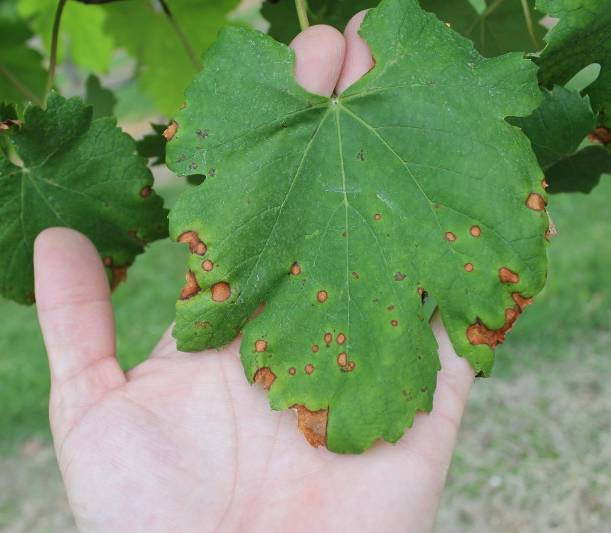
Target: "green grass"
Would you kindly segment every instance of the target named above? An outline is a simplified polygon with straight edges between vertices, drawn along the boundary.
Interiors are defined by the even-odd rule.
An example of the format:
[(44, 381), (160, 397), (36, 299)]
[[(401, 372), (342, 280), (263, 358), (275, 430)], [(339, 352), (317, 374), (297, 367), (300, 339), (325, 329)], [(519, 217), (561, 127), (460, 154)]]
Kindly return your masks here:
[[(607, 178), (591, 195), (561, 195), (552, 198), (550, 210), (559, 232), (549, 249), (550, 263), (549, 282), (545, 290), (526, 311), (502, 347), (498, 349), (495, 376), (506, 377), (522, 371), (535, 371), (540, 360), (561, 360), (587, 342), (591, 350), (607, 354), (611, 328), (611, 278), (608, 274), (611, 257), (609, 238), (611, 218), (611, 179)], [(8, 451), (25, 438), (48, 437), (47, 418), (48, 374), (46, 358), (34, 308), (22, 307), (8, 301), (0, 301), (0, 314), (3, 318), (0, 329), (0, 451)], [(119, 359), (125, 368), (135, 365), (146, 356), (173, 319), (175, 299), (182, 285), (185, 266), (185, 251), (180, 247), (166, 240), (152, 245), (130, 270), (128, 281), (119, 288), (113, 297), (117, 322)], [(171, 205), (179, 188), (162, 191)]]

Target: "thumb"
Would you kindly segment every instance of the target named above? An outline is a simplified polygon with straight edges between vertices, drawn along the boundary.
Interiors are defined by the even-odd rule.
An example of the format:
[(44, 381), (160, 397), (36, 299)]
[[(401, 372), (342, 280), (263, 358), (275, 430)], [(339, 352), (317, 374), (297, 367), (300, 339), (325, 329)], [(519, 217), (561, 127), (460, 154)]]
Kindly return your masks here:
[(125, 383), (125, 377), (115, 357), (115, 338), (114, 323), (107, 277), (97, 251), (90, 241), (80, 233), (66, 228), (51, 228), (41, 233), (35, 241), (34, 252), (35, 290), (38, 315), (48, 355), (51, 377), (51, 397), (52, 425), (73, 425), (87, 408), (100, 399), (109, 390)]

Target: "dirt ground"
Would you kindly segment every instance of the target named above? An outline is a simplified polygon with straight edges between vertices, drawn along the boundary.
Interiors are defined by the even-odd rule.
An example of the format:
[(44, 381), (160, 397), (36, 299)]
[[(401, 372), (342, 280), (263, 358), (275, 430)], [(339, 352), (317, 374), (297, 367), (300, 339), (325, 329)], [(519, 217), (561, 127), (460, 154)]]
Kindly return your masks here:
[[(561, 362), (547, 362), (531, 369), (527, 374), (501, 379), (478, 380), (471, 396), (437, 524), (437, 533), (530, 533), (599, 533), (610, 530), (611, 518), (611, 384), (609, 377), (609, 353), (584, 356), (576, 352), (575, 357)], [(4, 533), (71, 533), (75, 530), (65, 498), (51, 448), (37, 441), (24, 444), (18, 456), (0, 459), (0, 530)]]

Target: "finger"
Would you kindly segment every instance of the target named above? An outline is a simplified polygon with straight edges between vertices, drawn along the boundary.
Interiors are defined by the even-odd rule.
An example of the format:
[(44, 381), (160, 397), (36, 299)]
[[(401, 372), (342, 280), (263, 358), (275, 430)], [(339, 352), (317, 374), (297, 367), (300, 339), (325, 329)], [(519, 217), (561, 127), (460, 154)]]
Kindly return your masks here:
[(331, 96), (336, 85), (343, 65), (345, 52), (345, 41), (341, 33), (333, 27), (325, 25), (316, 25), (310, 27), (296, 36), (290, 46), (296, 53), (296, 66), (295, 75), (299, 84), (309, 92), (326, 96)]
[(344, 36), (346, 44), (346, 50), (344, 64), (336, 86), (336, 93), (340, 94), (373, 68), (374, 61), (367, 42), (357, 33), (368, 10), (363, 10), (353, 16), (347, 25), (344, 32)]
[(107, 391), (126, 382), (115, 356), (115, 334), (109, 287), (105, 271), (96, 249), (86, 237), (75, 231), (65, 228), (52, 228), (41, 233), (35, 241), (34, 254), (35, 288), (38, 315), (48, 354), (53, 391), (61, 394), (62, 404), (68, 407), (75, 403), (86, 405)]

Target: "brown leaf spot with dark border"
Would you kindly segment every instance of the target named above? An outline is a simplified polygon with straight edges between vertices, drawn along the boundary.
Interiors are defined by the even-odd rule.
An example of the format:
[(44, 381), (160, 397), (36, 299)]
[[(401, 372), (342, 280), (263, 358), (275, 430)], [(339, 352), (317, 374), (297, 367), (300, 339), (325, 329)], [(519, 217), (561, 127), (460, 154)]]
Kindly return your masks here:
[(481, 234), (481, 228), (477, 225), (475, 225), (470, 228), (470, 235), (474, 237), (479, 237)]
[(545, 201), (541, 195), (537, 193), (530, 193), (527, 198), (526, 203), (527, 207), (533, 210), (540, 211), (544, 210), (546, 205)]
[(397, 281), (403, 281), (406, 277), (406, 275), (401, 272), (396, 272), (394, 275), (394, 280)]
[(328, 294), (326, 290), (319, 290), (317, 294), (317, 299), (319, 303), (323, 303), (327, 301), (328, 297)]
[(337, 357), (337, 363), (340, 367), (344, 367), (347, 365), (348, 361), (348, 356), (346, 352), (341, 352)]
[(465, 271), (470, 272), (472, 272), (474, 269), (474, 267), (472, 263), (466, 263), (464, 266)]
[(354, 370), (356, 366), (356, 363), (353, 361), (349, 361), (346, 368), (348, 372), (349, 371), (350, 372)]
[(456, 236), (453, 232), (446, 232), (445, 235), (446, 240), (450, 241), (448, 242), (453, 242), (455, 241), (457, 237)]
[(298, 428), (302, 433), (310, 445), (314, 447), (326, 446), (326, 437), (328, 414), (328, 409), (316, 411), (311, 411), (304, 406), (298, 404), (293, 406), (297, 411), (298, 421)]
[(213, 270), (214, 264), (213, 262), (209, 260), (206, 260), (202, 262), (202, 269), (207, 272), (209, 272)]
[(200, 287), (197, 281), (195, 274), (189, 270), (186, 275), (186, 282), (181, 291), (180, 298), (181, 300), (185, 300), (190, 298), (196, 295), (200, 291)]
[(301, 271), (301, 268), (298, 262), (294, 262), (291, 267), (290, 270), (291, 275), (296, 276), (300, 275)]
[(296, 369), (293, 367), (289, 368), (288, 371), (289, 375), (294, 376), (296, 373)]
[(331, 343), (333, 338), (332, 334), (330, 332), (326, 332), (324, 335), (323, 339), (327, 346), (330, 346)]
[(212, 300), (216, 302), (224, 302), (230, 297), (231, 293), (230, 285), (226, 282), (218, 282), (211, 286), (211, 290)]
[(176, 133), (178, 128), (178, 124), (174, 121), (171, 121), (167, 128), (163, 131), (162, 135), (168, 142), (172, 140)]
[(373, 215), (373, 219), (376, 221), (377, 221), (381, 220), (382, 216), (380, 213), (376, 213)]
[(309, 375), (313, 373), (315, 368), (314, 369), (314, 365), (310, 363), (308, 363), (304, 368), (304, 372)]
[(397, 327), (399, 323), (398, 320), (394, 319), (390, 321), (391, 325), (391, 326), (396, 327)]
[(499, 268), (499, 278), (501, 282), (514, 284), (519, 282), (519, 275), (516, 273), (505, 267)]
[(202, 256), (206, 253), (207, 249), (206, 245), (199, 237), (198, 233), (194, 231), (185, 231), (178, 237), (177, 242), (181, 243), (188, 244), (191, 253), (196, 254)]
[(337, 336), (336, 340), (339, 345), (344, 344), (346, 340), (346, 337), (344, 333), (342, 332), (340, 332)]
[(313, 344), (315, 345), (312, 345), (311, 350), (313, 353), (317, 353), (319, 350), (319, 346), (317, 344)]
[(267, 343), (266, 341), (262, 339), (258, 339), (255, 343), (255, 351), (261, 353), (261, 352), (265, 352), (267, 349)]
[(256, 384), (261, 384), (265, 390), (270, 390), (270, 389), (276, 378), (276, 375), (267, 367), (260, 367), (256, 372), (254, 376), (254, 380)]

